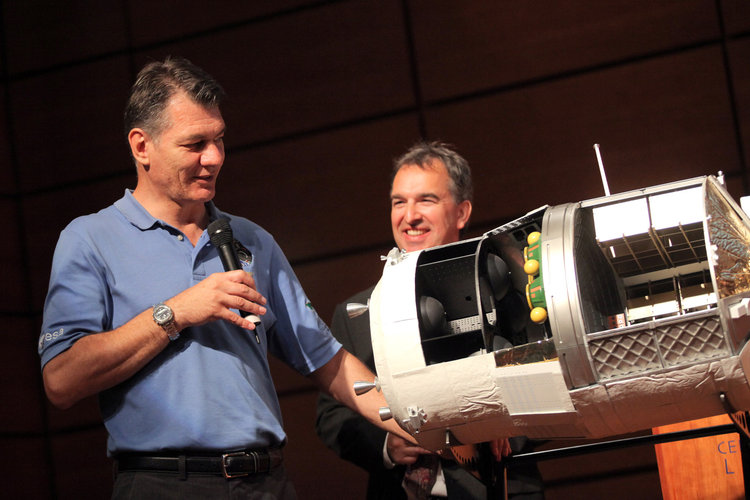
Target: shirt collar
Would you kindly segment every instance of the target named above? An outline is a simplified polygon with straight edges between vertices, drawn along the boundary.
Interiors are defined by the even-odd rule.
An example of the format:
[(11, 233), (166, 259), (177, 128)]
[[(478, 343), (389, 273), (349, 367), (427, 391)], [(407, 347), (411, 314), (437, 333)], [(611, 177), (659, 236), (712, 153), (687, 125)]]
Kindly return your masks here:
[[(115, 202), (114, 205), (130, 223), (142, 230), (147, 230), (159, 225), (165, 225), (164, 222), (152, 216), (134, 197), (132, 189), (126, 189), (123, 197)], [(215, 207), (213, 201), (210, 201), (205, 204), (208, 212), (209, 218), (212, 221), (222, 216), (221, 212)]]

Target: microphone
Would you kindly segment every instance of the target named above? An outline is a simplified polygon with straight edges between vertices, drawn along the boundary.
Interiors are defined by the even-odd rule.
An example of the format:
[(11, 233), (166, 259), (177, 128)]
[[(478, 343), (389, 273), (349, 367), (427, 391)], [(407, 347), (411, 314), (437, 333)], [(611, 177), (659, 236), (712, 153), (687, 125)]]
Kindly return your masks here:
[[(230, 271), (242, 269), (234, 247), (232, 230), (227, 219), (222, 218), (214, 221), (209, 224), (207, 230), (212, 244), (217, 248), (225, 271)], [(257, 325), (261, 322), (260, 318), (256, 315), (240, 310), (240, 315), (249, 319)], [(256, 340), (260, 342), (257, 332), (256, 333)]]

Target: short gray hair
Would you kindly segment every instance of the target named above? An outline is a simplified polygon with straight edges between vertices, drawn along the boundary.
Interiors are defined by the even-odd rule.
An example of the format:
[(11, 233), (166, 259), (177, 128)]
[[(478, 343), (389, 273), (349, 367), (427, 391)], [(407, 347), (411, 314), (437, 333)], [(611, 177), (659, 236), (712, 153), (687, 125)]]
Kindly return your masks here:
[(473, 201), (473, 187), (471, 171), (467, 161), (447, 144), (439, 141), (420, 141), (408, 149), (406, 153), (395, 160), (391, 177), (391, 190), (397, 173), (404, 165), (415, 165), (424, 168), (436, 159), (442, 161), (446, 168), (451, 180), (451, 192), (457, 204), (466, 200)]
[(163, 62), (155, 61), (148, 64), (140, 71), (129, 95), (124, 114), (124, 125), (126, 137), (133, 128), (141, 128), (153, 136), (157, 136), (168, 126), (164, 112), (171, 97), (179, 91), (184, 91), (194, 102), (209, 108), (218, 107), (226, 95), (223, 89), (213, 77), (186, 59), (167, 57)]

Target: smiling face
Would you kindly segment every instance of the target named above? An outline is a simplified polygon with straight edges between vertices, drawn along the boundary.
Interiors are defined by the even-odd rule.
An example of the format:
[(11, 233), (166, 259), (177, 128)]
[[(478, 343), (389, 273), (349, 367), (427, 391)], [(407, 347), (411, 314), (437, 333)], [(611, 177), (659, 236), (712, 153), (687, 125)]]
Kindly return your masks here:
[(394, 239), (399, 248), (409, 251), (420, 250), (458, 241), (460, 230), (464, 228), (471, 213), (471, 202), (467, 200), (457, 203), (451, 191), (452, 181), (442, 161), (435, 159), (425, 166), (407, 164), (400, 168), (394, 178), (391, 193), (391, 222)]
[(166, 125), (159, 135), (153, 136), (140, 129), (133, 129), (129, 136), (134, 156), (143, 169), (139, 174), (139, 180), (136, 192), (152, 199), (175, 203), (181, 206), (202, 204), (214, 198), (217, 176), (223, 164), (225, 155), (223, 141), (225, 125), (218, 107), (205, 107), (192, 101), (184, 92), (178, 92), (170, 98), (165, 111)]

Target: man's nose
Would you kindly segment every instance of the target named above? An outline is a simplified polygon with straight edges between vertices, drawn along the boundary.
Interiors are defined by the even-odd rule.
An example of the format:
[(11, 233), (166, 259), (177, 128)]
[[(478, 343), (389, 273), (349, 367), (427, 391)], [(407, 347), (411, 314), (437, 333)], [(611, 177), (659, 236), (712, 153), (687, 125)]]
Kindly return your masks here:
[(413, 203), (408, 203), (405, 215), (405, 219), (407, 223), (412, 224), (421, 220), (421, 214), (418, 209), (417, 205)]
[(224, 157), (224, 152), (223, 145), (214, 143), (209, 143), (211, 144), (207, 145), (201, 157), (201, 161), (203, 165), (222, 165)]

